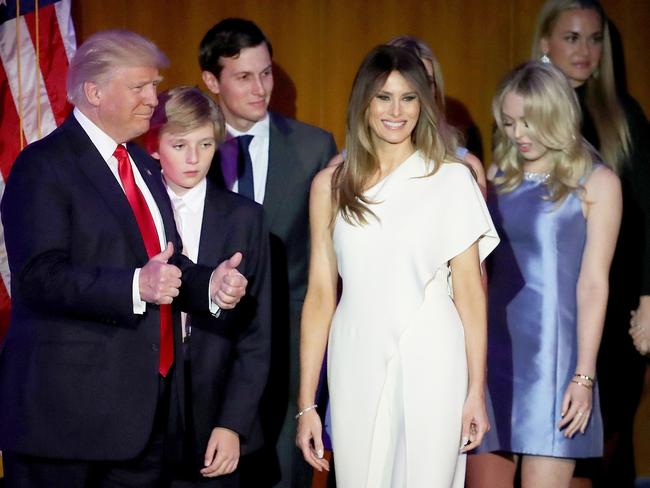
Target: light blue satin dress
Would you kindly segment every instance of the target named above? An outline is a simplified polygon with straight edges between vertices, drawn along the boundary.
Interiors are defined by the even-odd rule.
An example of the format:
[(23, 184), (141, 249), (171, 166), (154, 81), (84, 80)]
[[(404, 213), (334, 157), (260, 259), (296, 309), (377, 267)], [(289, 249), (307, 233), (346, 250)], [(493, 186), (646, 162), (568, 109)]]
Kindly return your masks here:
[(563, 395), (576, 370), (577, 348), (577, 284), (586, 237), (586, 220), (583, 215), (579, 197), (574, 191), (559, 204), (543, 198), (547, 193), (546, 183), (526, 178), (513, 192), (498, 194), (493, 191), (488, 198), (488, 206), (502, 241), (489, 260), (488, 381), (489, 398), (488, 407), (492, 427), (478, 452), (495, 451), (566, 458), (600, 457), (603, 449), (603, 430), (596, 384), (593, 393), (593, 411), (585, 435), (578, 433), (570, 440), (557, 428), (560, 421)]

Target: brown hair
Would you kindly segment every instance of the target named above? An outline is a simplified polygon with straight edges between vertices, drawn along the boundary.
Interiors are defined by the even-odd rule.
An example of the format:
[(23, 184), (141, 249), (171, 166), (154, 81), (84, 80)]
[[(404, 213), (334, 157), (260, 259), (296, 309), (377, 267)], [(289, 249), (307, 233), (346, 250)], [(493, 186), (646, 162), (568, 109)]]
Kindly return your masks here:
[(430, 169), (429, 175), (434, 174), (444, 161), (459, 161), (455, 156), (456, 142), (453, 132), (447, 124), (431, 93), (425, 67), (417, 56), (410, 50), (394, 46), (382, 45), (373, 49), (363, 61), (355, 77), (348, 104), (346, 130), (346, 143), (347, 155), (344, 162), (336, 168), (333, 178), (333, 208), (340, 212), (348, 223), (367, 224), (367, 213), (374, 215), (369, 205), (375, 203), (363, 194), (371, 178), (378, 170), (378, 160), (376, 151), (372, 141), (372, 132), (368, 122), (368, 113), (370, 104), (374, 96), (379, 92), (391, 72), (399, 72), (407, 81), (416, 93), (420, 104), (420, 113), (416, 125), (411, 134), (411, 139), (415, 148), (421, 152)]

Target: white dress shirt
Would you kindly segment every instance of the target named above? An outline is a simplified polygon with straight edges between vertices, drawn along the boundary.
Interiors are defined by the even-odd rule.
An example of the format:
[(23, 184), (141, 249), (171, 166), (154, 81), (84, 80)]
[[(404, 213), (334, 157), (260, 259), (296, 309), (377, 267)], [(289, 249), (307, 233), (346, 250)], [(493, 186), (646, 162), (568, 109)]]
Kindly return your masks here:
[[(194, 187), (181, 196), (177, 195), (168, 185), (166, 186), (168, 194), (172, 204), (177, 229), (183, 242), (183, 253), (194, 262), (197, 263), (199, 248), (207, 183), (205, 178)], [(183, 338), (188, 337), (191, 333), (187, 323), (187, 314), (181, 311), (182, 325), (182, 332)]]
[[(255, 198), (256, 202), (262, 204), (264, 200), (269, 160), (270, 130), (270, 118), (268, 112), (263, 119), (255, 123), (248, 131), (244, 132), (239, 131), (226, 123), (227, 132), (233, 137), (237, 137), (241, 135), (252, 135), (253, 137), (249, 147), (249, 152), (251, 157), (253, 173), (253, 179)], [(238, 193), (238, 183), (236, 180), (231, 190)]]
[[(118, 172), (118, 161), (113, 155), (118, 144), (87, 117), (75, 106), (73, 113), (74, 116), (89, 137), (91, 141), (107, 164), (122, 189), (124, 189)], [(129, 154), (129, 158), (137, 187), (139, 188), (145, 200), (153, 219), (162, 251), (166, 246), (166, 239), (162, 217), (154, 199), (142, 177), (137, 167)], [(146, 303), (141, 299), (139, 289), (139, 278), (140, 268), (136, 268), (132, 283), (133, 308), (134, 314), (143, 314), (146, 310)]]

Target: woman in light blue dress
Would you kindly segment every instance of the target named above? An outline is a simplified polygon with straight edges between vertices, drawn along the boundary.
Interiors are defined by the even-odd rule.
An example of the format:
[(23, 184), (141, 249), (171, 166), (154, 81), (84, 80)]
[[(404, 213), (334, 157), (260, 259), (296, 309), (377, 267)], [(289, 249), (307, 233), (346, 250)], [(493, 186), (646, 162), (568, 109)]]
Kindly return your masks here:
[(517, 466), (521, 462), (521, 487), (569, 487), (576, 459), (601, 456), (603, 437), (597, 390), (596, 363), (608, 294), (608, 274), (619, 228), (622, 205), (620, 183), (615, 173), (599, 161), (598, 153), (580, 137), (580, 109), (575, 93), (561, 71), (549, 65), (531, 62), (514, 70), (502, 84), (494, 99), (493, 110), (497, 125), (493, 187), (488, 198), (489, 207), (502, 241), (489, 263), (489, 298), (488, 383), (491, 429), (480, 448), (480, 453), (471, 457), (468, 473), (468, 487), (512, 486)]

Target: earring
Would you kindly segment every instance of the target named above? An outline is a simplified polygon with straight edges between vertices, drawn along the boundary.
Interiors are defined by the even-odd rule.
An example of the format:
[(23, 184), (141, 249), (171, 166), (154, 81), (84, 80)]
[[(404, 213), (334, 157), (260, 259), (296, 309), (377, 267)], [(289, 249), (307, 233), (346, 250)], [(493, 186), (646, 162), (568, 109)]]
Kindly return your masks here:
[(551, 64), (551, 60), (550, 59), (547, 55), (547, 53), (543, 53), (543, 54), (540, 59), (541, 63), (547, 64)]

